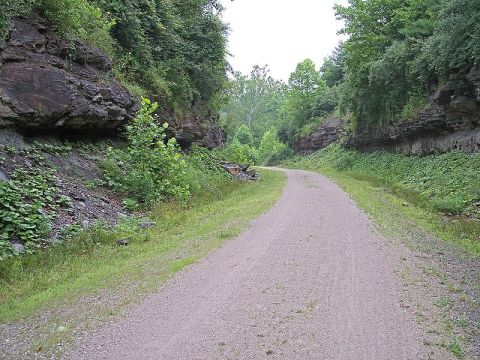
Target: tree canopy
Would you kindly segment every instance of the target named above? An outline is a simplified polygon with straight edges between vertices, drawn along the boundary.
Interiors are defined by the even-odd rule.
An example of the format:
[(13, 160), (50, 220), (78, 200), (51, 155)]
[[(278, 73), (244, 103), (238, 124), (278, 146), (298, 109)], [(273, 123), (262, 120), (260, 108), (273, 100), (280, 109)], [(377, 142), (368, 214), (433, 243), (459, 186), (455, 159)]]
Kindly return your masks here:
[(350, 0), (347, 6), (336, 5), (337, 18), (344, 21), (343, 33), (349, 36), (344, 46), (345, 66), (345, 91), (343, 97), (344, 111), (352, 114), (357, 127), (380, 126), (395, 123), (409, 117), (425, 103), (429, 94), (436, 90), (437, 85), (449, 80), (450, 75), (465, 73), (478, 61), (480, 53), (480, 28), (478, 24), (480, 13), (480, 3), (475, 0), (436, 1), (432, 0)]

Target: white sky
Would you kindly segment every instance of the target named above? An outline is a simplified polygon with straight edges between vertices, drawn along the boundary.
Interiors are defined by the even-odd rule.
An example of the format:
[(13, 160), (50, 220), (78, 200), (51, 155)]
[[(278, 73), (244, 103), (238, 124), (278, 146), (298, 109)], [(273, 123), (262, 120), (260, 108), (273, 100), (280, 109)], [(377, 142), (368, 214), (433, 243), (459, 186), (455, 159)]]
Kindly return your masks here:
[(341, 22), (335, 19), (333, 7), (335, 3), (345, 3), (346, 0), (220, 0), (226, 9), (223, 16), (225, 22), (230, 23), (229, 51), (232, 55), (229, 60), (235, 70), (248, 74), (254, 65), (268, 65), (274, 78), (287, 81), (291, 72), (293, 72), (297, 64), (307, 58), (311, 58), (319, 68), (324, 57), (328, 56), (338, 43), (340, 39), (336, 32), (341, 28)]

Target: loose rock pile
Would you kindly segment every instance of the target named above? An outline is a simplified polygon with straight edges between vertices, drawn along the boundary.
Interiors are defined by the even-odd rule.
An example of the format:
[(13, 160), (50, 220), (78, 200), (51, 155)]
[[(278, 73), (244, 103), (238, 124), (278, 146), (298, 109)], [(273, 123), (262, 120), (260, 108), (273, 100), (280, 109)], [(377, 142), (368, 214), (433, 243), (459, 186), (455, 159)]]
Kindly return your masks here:
[(249, 170), (250, 165), (241, 165), (233, 163), (231, 163), (223, 161), (221, 164), (222, 168), (232, 175), (234, 179), (245, 181), (255, 181), (259, 179), (258, 173), (254, 170)]

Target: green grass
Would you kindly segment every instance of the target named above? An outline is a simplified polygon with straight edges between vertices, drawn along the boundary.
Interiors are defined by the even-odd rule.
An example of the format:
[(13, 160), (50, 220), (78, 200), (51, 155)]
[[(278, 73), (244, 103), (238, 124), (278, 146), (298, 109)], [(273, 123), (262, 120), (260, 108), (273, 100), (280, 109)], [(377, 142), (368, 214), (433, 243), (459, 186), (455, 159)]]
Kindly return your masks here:
[(301, 158), (293, 159), (289, 164), (295, 167), (313, 169), (332, 168), (340, 172), (346, 173), (358, 179), (367, 180), (379, 186), (387, 186), (392, 191), (415, 202), (419, 205), (428, 206), (440, 211), (450, 213), (465, 213), (471, 215), (480, 215), (480, 152), (470, 155), (454, 151), (445, 154), (424, 156), (409, 156), (394, 154), (386, 152), (362, 153), (344, 149), (339, 144), (334, 144), (311, 155)]
[(447, 345), (448, 350), (457, 358), (462, 359), (464, 358), (464, 353), (462, 349), (461, 345), (458, 339), (456, 338), (454, 338), (450, 340)]
[[(214, 191), (196, 197), (186, 206), (171, 203), (158, 205), (151, 211), (150, 217), (156, 222), (156, 226), (147, 230), (139, 231), (134, 224), (125, 223), (113, 232), (98, 227), (66, 243), (33, 255), (0, 262), (0, 322), (4, 323), (27, 317), (43, 309), (51, 309), (68, 304), (72, 304), (84, 297), (92, 296), (105, 290), (141, 293), (152, 292), (174, 273), (195, 262), (228, 239), (238, 235), (248, 222), (269, 209), (281, 194), (286, 180), (282, 173), (261, 170), (261, 180), (256, 183), (229, 182), (220, 186)], [(119, 247), (115, 242), (121, 238), (130, 238), (128, 247)]]
[(472, 255), (480, 257), (480, 222), (464, 216), (453, 217), (444, 215), (437, 204), (443, 199), (463, 199), (459, 201), (452, 200), (461, 210), (456, 211), (472, 216), (478, 215), (476, 207), (480, 195), (480, 173), (477, 169), (480, 165), (480, 153), (471, 156), (455, 153), (425, 157), (406, 156), (384, 153), (366, 154), (345, 150), (335, 145), (311, 155), (290, 160), (284, 166), (320, 172), (333, 180), (353, 197), (359, 206), (365, 210), (388, 235), (404, 234), (415, 228), (419, 228), (441, 239), (457, 245)]

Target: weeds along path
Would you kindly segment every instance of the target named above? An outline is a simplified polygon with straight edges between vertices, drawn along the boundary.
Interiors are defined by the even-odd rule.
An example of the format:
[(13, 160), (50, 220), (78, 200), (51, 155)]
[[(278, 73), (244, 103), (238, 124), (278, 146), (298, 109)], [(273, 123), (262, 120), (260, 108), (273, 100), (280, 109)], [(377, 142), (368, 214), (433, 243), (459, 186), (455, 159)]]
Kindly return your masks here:
[(253, 222), (245, 232), (202, 261), (181, 272), (160, 291), (138, 306), (125, 317), (83, 339), (66, 358), (73, 359), (264, 359), (426, 359), (421, 329), (410, 312), (402, 307), (400, 300), (401, 285), (393, 274), (393, 265), (384, 251), (385, 241), (373, 231), (367, 216), (335, 184), (318, 174), (301, 171), (287, 171), (288, 183), (281, 198), (269, 212)]

